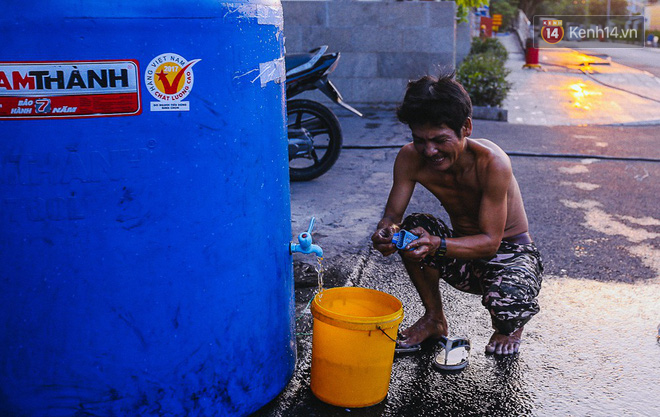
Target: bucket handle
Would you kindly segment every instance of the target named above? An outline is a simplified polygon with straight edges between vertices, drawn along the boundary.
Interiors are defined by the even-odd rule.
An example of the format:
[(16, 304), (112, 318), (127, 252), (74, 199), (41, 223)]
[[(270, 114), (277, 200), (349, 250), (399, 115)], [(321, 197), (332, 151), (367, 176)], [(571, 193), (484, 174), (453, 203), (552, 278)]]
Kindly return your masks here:
[(384, 330), (380, 325), (376, 325), (377, 329), (379, 330), (388, 338), (393, 342), (396, 343), (396, 340), (392, 339)]

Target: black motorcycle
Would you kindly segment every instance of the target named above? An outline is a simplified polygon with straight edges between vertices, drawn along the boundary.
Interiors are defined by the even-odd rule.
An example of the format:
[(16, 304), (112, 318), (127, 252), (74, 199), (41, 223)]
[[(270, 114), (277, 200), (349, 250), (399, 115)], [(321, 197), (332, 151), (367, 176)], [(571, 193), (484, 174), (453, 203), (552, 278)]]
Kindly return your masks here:
[(343, 139), (341, 127), (337, 118), (332, 111), (320, 103), (305, 99), (291, 99), (295, 96), (305, 91), (317, 89), (339, 105), (362, 117), (361, 113), (344, 102), (336, 87), (328, 80), (328, 76), (337, 66), (340, 53), (326, 53), (328, 46), (322, 46), (304, 54), (285, 54), (288, 131), (288, 146), (290, 177), (291, 181), (304, 181), (316, 178), (330, 169), (336, 161), (341, 151)]

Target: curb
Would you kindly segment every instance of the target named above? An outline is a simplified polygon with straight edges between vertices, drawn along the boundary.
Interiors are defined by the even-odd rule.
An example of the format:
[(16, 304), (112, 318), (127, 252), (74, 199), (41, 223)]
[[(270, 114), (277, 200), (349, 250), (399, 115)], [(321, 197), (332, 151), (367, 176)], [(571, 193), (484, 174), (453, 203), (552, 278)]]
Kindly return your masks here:
[(599, 124), (601, 125), (595, 124), (591, 126), (612, 126), (633, 127), (656, 126), (660, 126), (660, 119), (655, 120), (640, 121), (630, 122), (615, 123), (605, 124)]
[(508, 110), (497, 107), (491, 107), (473, 106), (473, 112), (472, 119), (489, 120), (508, 122)]

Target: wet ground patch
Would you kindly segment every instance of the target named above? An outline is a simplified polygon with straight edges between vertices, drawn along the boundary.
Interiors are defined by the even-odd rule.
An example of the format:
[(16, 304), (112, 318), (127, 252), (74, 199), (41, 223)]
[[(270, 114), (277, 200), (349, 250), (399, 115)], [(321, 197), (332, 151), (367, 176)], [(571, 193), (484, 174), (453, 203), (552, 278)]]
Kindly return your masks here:
[[(657, 415), (660, 410), (654, 395), (660, 376), (660, 345), (656, 341), (656, 322), (660, 322), (659, 283), (628, 284), (617, 282), (601, 282), (546, 275), (540, 298), (542, 311), (526, 326), (520, 354), (510, 357), (498, 357), (485, 354), (484, 348), (492, 332), (488, 315), (481, 305), (479, 296), (462, 293), (441, 282), (441, 290), (451, 335), (467, 336), (471, 339), (473, 348), (469, 366), (460, 373), (438, 372), (431, 365), (438, 348), (431, 345), (418, 353), (395, 357), (388, 397), (378, 405), (361, 409), (347, 409), (326, 404), (315, 398), (310, 389), (312, 318), (306, 307), (316, 291), (315, 271), (311, 265), (297, 263), (295, 268), (298, 360), (294, 376), (283, 393), (255, 415), (260, 416), (397, 416), (406, 415), (435, 416), (439, 415), (494, 416), (605, 415), (616, 413), (622, 415)], [(404, 304), (405, 317), (401, 328), (409, 327), (423, 312), (419, 299), (398, 257), (384, 258), (376, 252), (364, 249), (361, 254), (330, 259), (326, 271), (326, 288), (338, 286), (358, 286), (377, 289), (398, 297)]]

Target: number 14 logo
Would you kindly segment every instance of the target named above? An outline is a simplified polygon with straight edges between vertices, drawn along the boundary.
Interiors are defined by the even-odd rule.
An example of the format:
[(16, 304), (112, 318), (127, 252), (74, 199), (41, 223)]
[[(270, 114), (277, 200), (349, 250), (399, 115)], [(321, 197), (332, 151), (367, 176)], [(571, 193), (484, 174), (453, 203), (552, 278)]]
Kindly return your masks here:
[(555, 44), (559, 42), (563, 39), (564, 34), (564, 30), (561, 21), (544, 21), (543, 26), (541, 30), (541, 36), (546, 43)]

